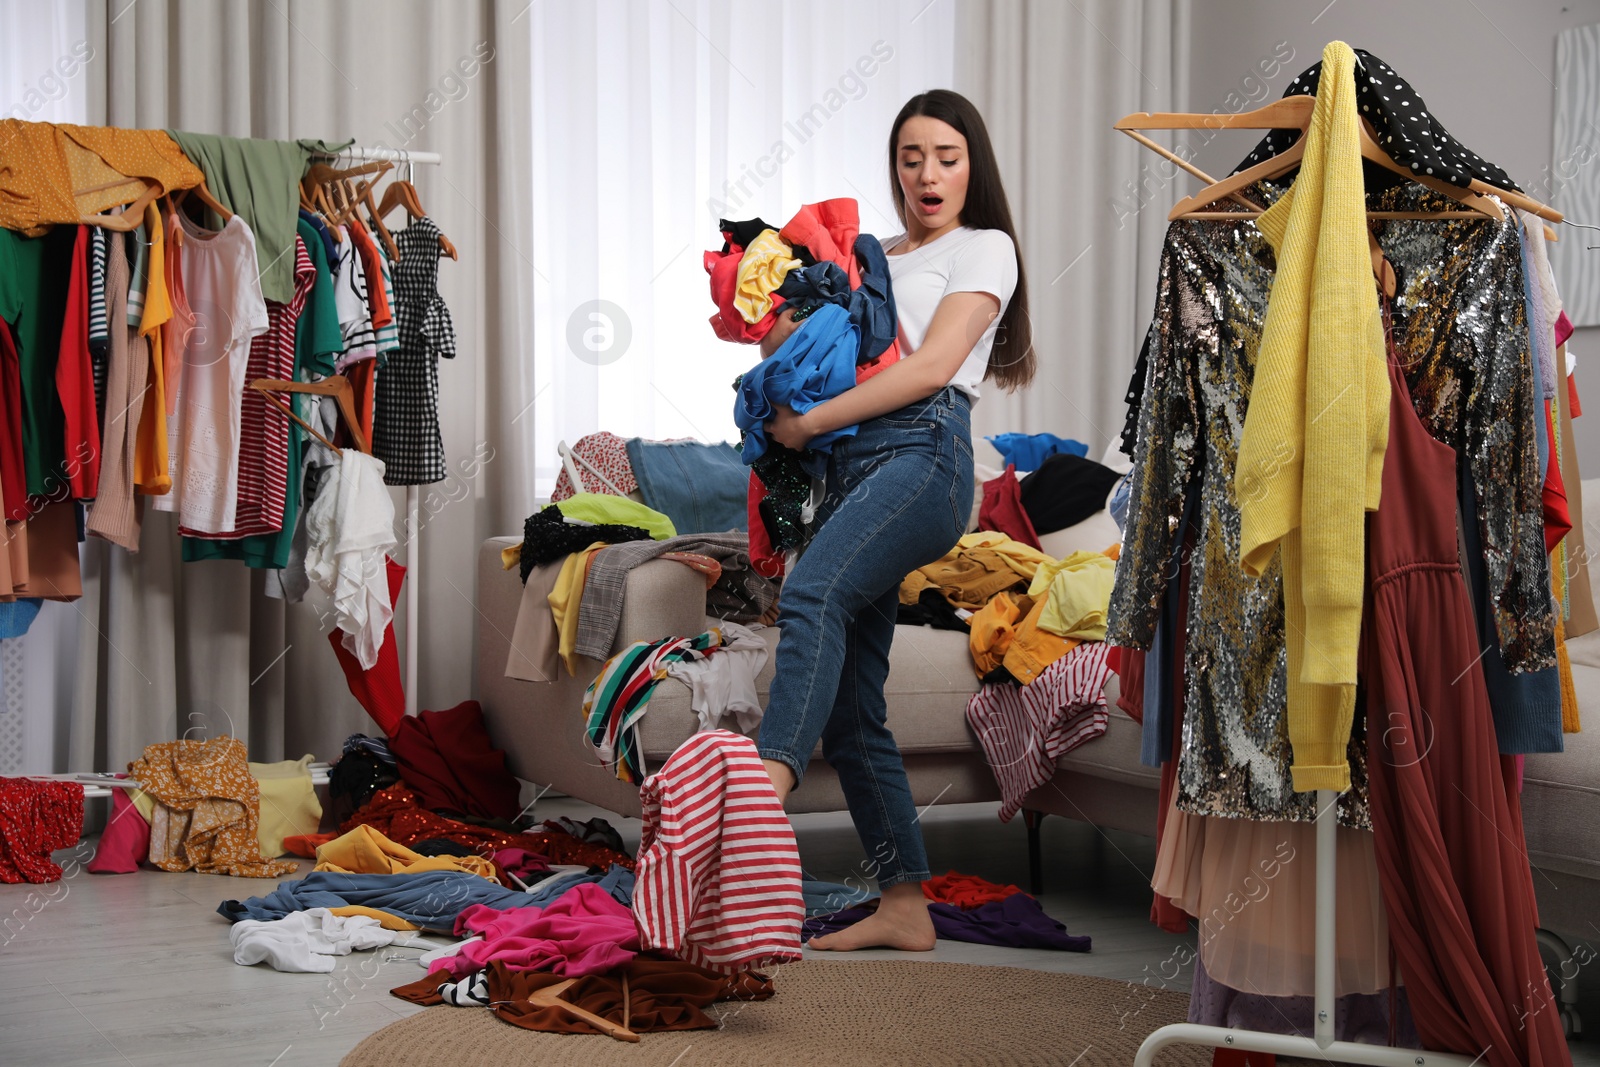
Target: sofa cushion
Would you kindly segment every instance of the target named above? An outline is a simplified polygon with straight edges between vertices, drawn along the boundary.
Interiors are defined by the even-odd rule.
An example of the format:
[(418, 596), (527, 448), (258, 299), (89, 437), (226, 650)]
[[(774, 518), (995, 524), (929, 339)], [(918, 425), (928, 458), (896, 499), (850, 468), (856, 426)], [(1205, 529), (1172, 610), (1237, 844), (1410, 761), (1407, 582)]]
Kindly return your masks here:
[(1600, 631), (1570, 641), (1574, 686), (1578, 697), (1583, 732), (1565, 735), (1565, 752), (1526, 756), (1522, 802), (1525, 834), (1532, 864), (1541, 868), (1600, 880)]

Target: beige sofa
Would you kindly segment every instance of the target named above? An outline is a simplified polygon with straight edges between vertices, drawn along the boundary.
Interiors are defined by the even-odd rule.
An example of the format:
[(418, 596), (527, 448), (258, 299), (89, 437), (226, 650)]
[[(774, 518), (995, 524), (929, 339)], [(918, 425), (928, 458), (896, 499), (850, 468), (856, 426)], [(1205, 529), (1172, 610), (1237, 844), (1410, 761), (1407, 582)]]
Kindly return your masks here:
[[(509, 753), (511, 768), (518, 776), (622, 814), (639, 815), (637, 788), (617, 780), (596, 760), (583, 735), (579, 710), (583, 691), (601, 664), (586, 660), (581, 675), (554, 683), (530, 683), (505, 677), (508, 648), (522, 591), (517, 572), (502, 570), (499, 552), (519, 539), (498, 537), (481, 545), (478, 569), (477, 689), (494, 739)], [(1527, 758), (1523, 801), (1526, 830), (1544, 926), (1573, 935), (1595, 937), (1591, 924), (1600, 914), (1600, 631), (1572, 641), (1573, 671), (1588, 732), (1570, 736), (1565, 754)], [(920, 627), (900, 627), (893, 645), (887, 690), (889, 723), (903, 752), (913, 793), (919, 805), (999, 801), (994, 777), (965, 721), (965, 705), (977, 686), (963, 634)], [(1140, 726), (1114, 710), (1107, 733), (1064, 756), (1053, 779), (1029, 796), (1026, 809), (1074, 818), (1094, 825), (1154, 835), (1160, 775), (1138, 761)], [(631, 572), (615, 649), (637, 640), (701, 632), (707, 625), (704, 582), (694, 571), (672, 561), (653, 561)], [(642, 723), (641, 742), (647, 767), (659, 765), (697, 726), (686, 685), (669, 678), (658, 685)], [(819, 756), (788, 805), (793, 813), (845, 809), (836, 775)], [(771, 657), (758, 682), (763, 698), (774, 671)], [(1037, 816), (1032, 816), (1030, 843), (1037, 858)], [(775, 647), (778, 632), (769, 628), (765, 633)]]

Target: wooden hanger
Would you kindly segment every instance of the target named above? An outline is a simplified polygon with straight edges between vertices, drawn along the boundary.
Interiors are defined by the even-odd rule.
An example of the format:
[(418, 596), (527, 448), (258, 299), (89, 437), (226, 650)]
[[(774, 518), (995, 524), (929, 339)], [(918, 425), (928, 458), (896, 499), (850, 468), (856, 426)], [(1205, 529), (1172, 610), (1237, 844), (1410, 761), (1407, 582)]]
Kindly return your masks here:
[(329, 448), (336, 454), (342, 454), (340, 449), (293, 411), (291, 407), (272, 394), (279, 393), (295, 393), (334, 397), (347, 428), (359, 451), (370, 454), (370, 445), (356, 416), (353, 387), (344, 375), (333, 375), (320, 381), (310, 383), (268, 379), (256, 379), (250, 383), (250, 387), (262, 393), (267, 400)]
[[(1135, 131), (1165, 129), (1306, 129), (1315, 106), (1313, 95), (1288, 96), (1253, 111), (1230, 115), (1202, 113), (1137, 113), (1126, 116), (1113, 126), (1198, 177), (1196, 170), (1169, 150)], [(1367, 121), (1362, 119), (1362, 156), (1400, 175), (1466, 204), (1475, 214), (1504, 218), (1484, 194), (1493, 194), (1509, 204), (1551, 221), (1561, 221), (1561, 213), (1517, 191), (1497, 188), (1475, 178), (1465, 190), (1400, 166), (1379, 146)], [(1176, 205), (1169, 217), (1208, 217), (1197, 210), (1226, 195), (1237, 201), (1237, 190), (1260, 178), (1278, 175), (1297, 165), (1304, 152), (1304, 135), (1287, 151), (1222, 181), (1208, 183), (1208, 188)], [(1468, 213), (1372, 212), (1368, 217), (1413, 218), (1464, 217)], [(1271, 164), (1292, 157), (1293, 162), (1279, 168)], [(1546, 227), (1546, 239), (1555, 239), (1554, 231)]]
[[(412, 165), (408, 157), (402, 161), (405, 176), (392, 182), (387, 188), (378, 208), (379, 215), (387, 217), (397, 207), (404, 207), (410, 217), (416, 219), (427, 217), (411, 179)], [(441, 230), (438, 239), (441, 252), (453, 260), (459, 260), (458, 250)]]
[[(146, 207), (157, 199), (162, 192), (162, 188), (158, 183), (148, 182), (140, 196), (125, 207), (121, 214), (107, 214), (85, 215), (80, 218), (80, 224), (96, 226), (105, 229), (120, 232), (130, 232), (142, 227)], [(97, 187), (91, 189), (75, 191), (75, 196), (79, 193), (97, 191)]]
[[(601, 1032), (621, 1041), (638, 1042), (641, 1037), (625, 1025), (616, 1024), (560, 998), (559, 994), (574, 984), (578, 979), (569, 979), (535, 990), (528, 997), (528, 1002), (537, 1006), (555, 1008), (590, 1024)], [(627, 979), (624, 974), (624, 1022), (631, 1021), (631, 1013), (628, 1009)]]

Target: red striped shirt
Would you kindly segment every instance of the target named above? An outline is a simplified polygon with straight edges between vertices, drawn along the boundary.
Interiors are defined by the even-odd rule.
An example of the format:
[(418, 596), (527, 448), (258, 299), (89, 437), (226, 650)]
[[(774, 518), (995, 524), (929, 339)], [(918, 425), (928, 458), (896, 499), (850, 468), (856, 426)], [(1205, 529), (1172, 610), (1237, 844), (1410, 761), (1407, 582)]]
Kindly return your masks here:
[(295, 266), (296, 291), (289, 305), (267, 300), (269, 329), (251, 340), (241, 404), (236, 518), (233, 530), (216, 534), (196, 531), (180, 526), (180, 535), (210, 540), (234, 540), (249, 536), (274, 533), (282, 530), (288, 481), (290, 423), (286, 416), (271, 407), (261, 394), (247, 385), (258, 378), (292, 380), (295, 373), (295, 339), (298, 320), (315, 278), (315, 269), (302, 241), (297, 236)]
[(723, 729), (694, 734), (641, 787), (643, 826), (632, 905), (643, 948), (660, 950), (697, 965), (729, 973), (794, 960), (801, 957), (800, 931), (804, 916), (800, 861), (793, 831), (751, 740)]
[(1047, 666), (1032, 683), (1020, 687), (1009, 683), (987, 684), (970, 698), (966, 715), (995, 775), (1002, 797), (1000, 820), (1009, 821), (1021, 807), (1025, 795), (1051, 779), (1060, 756), (1106, 732), (1108, 721), (1104, 688), (1111, 670), (1106, 658), (1110, 647), (1102, 642), (1084, 642)]

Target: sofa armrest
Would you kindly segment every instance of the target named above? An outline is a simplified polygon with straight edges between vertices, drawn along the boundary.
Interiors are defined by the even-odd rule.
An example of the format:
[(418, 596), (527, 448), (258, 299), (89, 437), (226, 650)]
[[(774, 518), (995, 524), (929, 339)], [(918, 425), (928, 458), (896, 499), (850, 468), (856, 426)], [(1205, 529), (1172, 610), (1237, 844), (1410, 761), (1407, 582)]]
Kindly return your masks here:
[(671, 636), (695, 636), (705, 631), (706, 621), (706, 582), (702, 574), (678, 562), (656, 558), (635, 568), (628, 575), (621, 619), (611, 654), (636, 641), (652, 641)]

